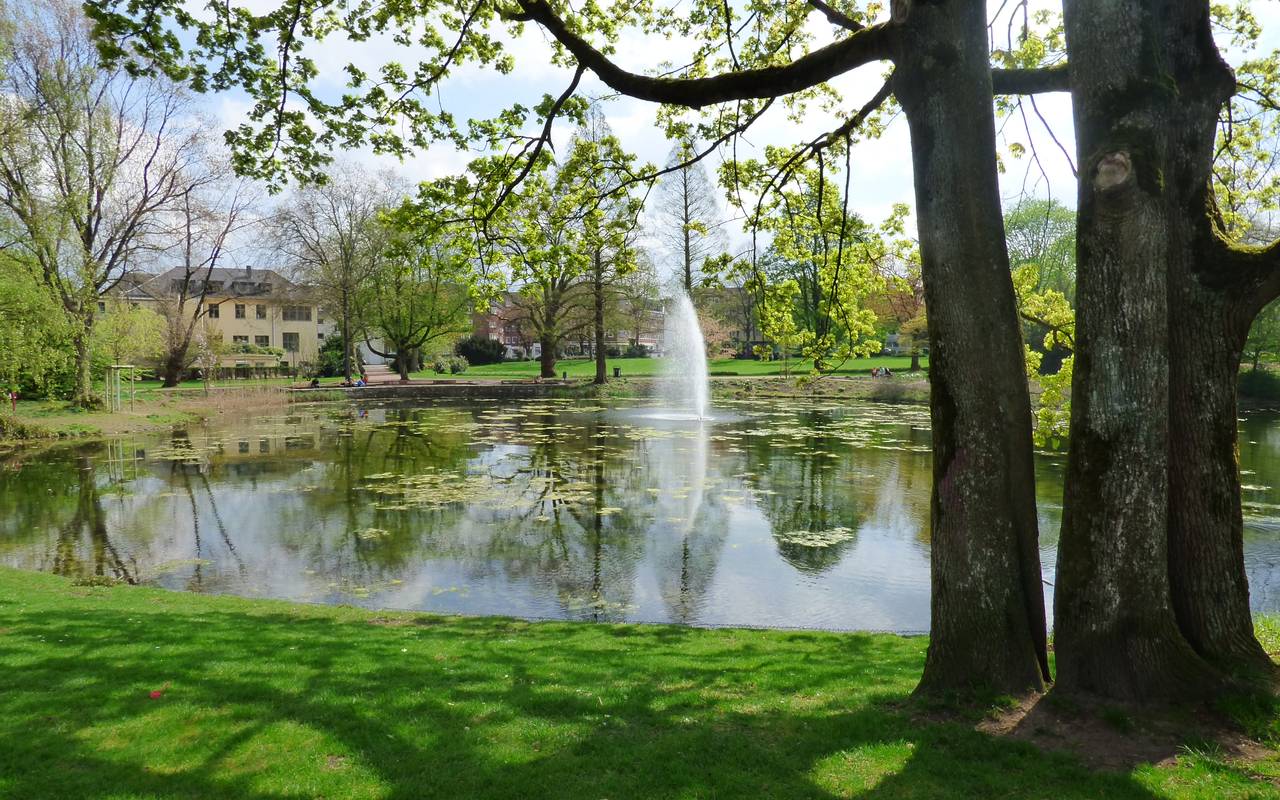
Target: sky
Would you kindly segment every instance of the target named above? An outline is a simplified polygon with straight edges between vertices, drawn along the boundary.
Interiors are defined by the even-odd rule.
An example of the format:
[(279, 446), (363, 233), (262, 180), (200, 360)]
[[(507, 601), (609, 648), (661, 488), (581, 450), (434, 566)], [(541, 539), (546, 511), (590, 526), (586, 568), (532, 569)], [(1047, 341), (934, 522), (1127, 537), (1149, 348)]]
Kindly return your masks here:
[[(997, 120), (1002, 161), (1001, 192), (1007, 206), (1025, 196), (1048, 197), (1075, 207), (1074, 148), (1069, 95), (1060, 93), (1034, 97), (1035, 109), (1025, 103), (1025, 113)], [(519, 39), (506, 41), (516, 61), (516, 70), (507, 76), (466, 64), (439, 87), (439, 104), (459, 118), (487, 117), (517, 101), (531, 106), (546, 94), (558, 95), (568, 83), (571, 71), (551, 65), (549, 36), (531, 23)], [(850, 208), (873, 224), (887, 217), (895, 203), (914, 204), (907, 124), (899, 113), (881, 138), (858, 143), (851, 158)], [(414, 53), (385, 41), (352, 42), (334, 35), (306, 51), (319, 67), (318, 90), (335, 95), (345, 87), (345, 66), (351, 62), (371, 73), (389, 57), (411, 66)], [(617, 138), (642, 161), (662, 165), (671, 147), (656, 124), (657, 105), (629, 98), (607, 100), (602, 107)], [(815, 111), (797, 122), (776, 107), (753, 126), (739, 155), (762, 153), (765, 145), (787, 145), (809, 140), (840, 123), (842, 117)], [(389, 167), (412, 182), (460, 172), (474, 155), (442, 144), (402, 161), (365, 150), (343, 153), (341, 157), (374, 167)], [(634, 32), (623, 35), (615, 60), (628, 69), (643, 73), (686, 60), (690, 44)], [(881, 86), (885, 65), (869, 65), (832, 82), (844, 98), (840, 108), (852, 112)], [(243, 121), (250, 105), (244, 94), (229, 93), (205, 98), (207, 109), (225, 129)], [(1259, 0), (1252, 5), (1264, 31), (1262, 50), (1280, 47), (1280, 2)], [(724, 225), (732, 249), (743, 250), (748, 239), (726, 209)], [(611, 92), (588, 72), (579, 93), (591, 97), (607, 97)], [(1006, 147), (1013, 142), (1033, 145), (1037, 158), (1014, 159)], [(831, 35), (831, 27), (815, 13), (810, 24), (819, 41)], [(1007, 30), (1007, 18), (996, 18), (991, 26), (999, 48)], [(572, 132), (568, 124), (558, 124), (553, 135), (558, 145), (567, 142)], [(252, 0), (247, 4), (257, 12), (276, 7), (272, 0)], [(1057, 8), (1044, 0), (1031, 0), (1031, 8)], [(713, 170), (724, 156), (715, 156), (707, 165)], [(990, 3), (992, 14), (1005, 4)]]

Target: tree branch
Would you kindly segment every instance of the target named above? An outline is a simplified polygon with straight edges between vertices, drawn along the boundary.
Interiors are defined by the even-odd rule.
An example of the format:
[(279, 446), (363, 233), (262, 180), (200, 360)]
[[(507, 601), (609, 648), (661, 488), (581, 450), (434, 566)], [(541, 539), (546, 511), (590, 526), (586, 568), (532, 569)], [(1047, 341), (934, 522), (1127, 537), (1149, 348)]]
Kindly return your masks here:
[(1026, 95), (1049, 92), (1065, 92), (1070, 91), (1068, 65), (1030, 69), (992, 69), (993, 95)]
[(545, 0), (518, 0), (522, 13), (512, 17), (537, 22), (572, 54), (581, 66), (591, 70), (601, 81), (616, 91), (639, 99), (697, 109), (709, 105), (743, 99), (764, 99), (792, 93), (814, 86), (865, 64), (890, 58), (896, 26), (889, 22), (861, 30), (784, 65), (737, 71), (706, 78), (669, 79), (646, 76), (624, 70), (568, 27)]

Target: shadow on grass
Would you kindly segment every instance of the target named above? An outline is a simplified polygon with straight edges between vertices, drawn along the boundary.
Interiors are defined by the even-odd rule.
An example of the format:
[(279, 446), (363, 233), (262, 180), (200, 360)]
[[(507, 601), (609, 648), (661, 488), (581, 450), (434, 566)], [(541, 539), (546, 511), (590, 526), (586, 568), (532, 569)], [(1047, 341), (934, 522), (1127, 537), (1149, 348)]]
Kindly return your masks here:
[(959, 725), (923, 723), (897, 709), (919, 673), (923, 643), (889, 637), (773, 634), (753, 631), (701, 631), (664, 627), (543, 624), (469, 618), (428, 625), (378, 625), (351, 612), (271, 613), (228, 611), (206, 600), (189, 612), (171, 613), (164, 599), (116, 601), (135, 590), (94, 591), (74, 610), (9, 602), (0, 605), (0, 795), (18, 798), (228, 797), (541, 798), (776, 797), (784, 798), (1155, 797), (1129, 775), (1088, 773), (1064, 757), (1044, 754), (1025, 744), (993, 739)]

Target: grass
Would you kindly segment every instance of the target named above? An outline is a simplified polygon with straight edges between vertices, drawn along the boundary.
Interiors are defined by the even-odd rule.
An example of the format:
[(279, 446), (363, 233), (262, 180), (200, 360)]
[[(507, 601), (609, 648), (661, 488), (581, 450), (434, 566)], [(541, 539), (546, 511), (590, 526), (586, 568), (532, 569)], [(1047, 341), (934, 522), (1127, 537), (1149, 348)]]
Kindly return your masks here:
[[(537, 361), (514, 361), (488, 365), (471, 366), (459, 376), (437, 375), (430, 370), (412, 374), (415, 379), (453, 378), (537, 378), (541, 367)], [(783, 374), (783, 363), (779, 361), (764, 362), (747, 359), (715, 359), (708, 363), (710, 375), (765, 376), (778, 376)], [(623, 377), (652, 377), (661, 375), (665, 361), (659, 358), (611, 358), (607, 360), (609, 377), (614, 367), (620, 367)], [(843, 375), (866, 375), (875, 367), (887, 367), (895, 372), (907, 373), (910, 365), (910, 357), (874, 357), (852, 360), (834, 374)], [(557, 375), (567, 372), (570, 378), (589, 378), (595, 375), (595, 361), (590, 359), (567, 359), (557, 362)], [(789, 364), (793, 375), (806, 374), (810, 363), (793, 361)], [(922, 368), (927, 368), (928, 358), (921, 358)]]
[(1069, 758), (913, 714), (906, 699), (920, 671), (926, 640), (880, 635), (526, 622), (495, 618), (447, 618), (186, 594), (130, 587), (77, 586), (59, 577), (0, 569), (0, 796), (18, 798), (328, 798), (837, 798), (1257, 798), (1277, 796), (1275, 787), (1211, 753), (1188, 752), (1171, 768), (1143, 766), (1127, 773), (1092, 773)]

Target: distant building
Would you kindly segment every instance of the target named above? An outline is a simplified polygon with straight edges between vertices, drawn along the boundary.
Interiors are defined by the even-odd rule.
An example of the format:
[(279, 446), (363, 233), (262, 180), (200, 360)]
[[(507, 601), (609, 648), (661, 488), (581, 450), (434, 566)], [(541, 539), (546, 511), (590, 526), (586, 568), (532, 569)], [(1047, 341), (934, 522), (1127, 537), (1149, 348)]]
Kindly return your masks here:
[[(292, 366), (316, 362), (322, 340), (333, 332), (333, 323), (328, 321), (309, 289), (294, 283), (273, 270), (246, 268), (240, 269), (220, 268), (196, 271), (187, 292), (190, 315), (200, 311), (199, 296), (204, 293), (204, 317), (212, 329), (220, 333), (227, 345), (241, 344), (283, 350), (281, 365)], [(166, 300), (178, 296), (185, 273), (184, 268), (175, 268), (159, 275), (130, 272), (116, 289), (117, 296), (140, 307), (150, 307), (163, 314)], [(223, 359), (223, 366), (264, 366), (263, 359), (274, 360), (272, 356), (229, 352)]]

